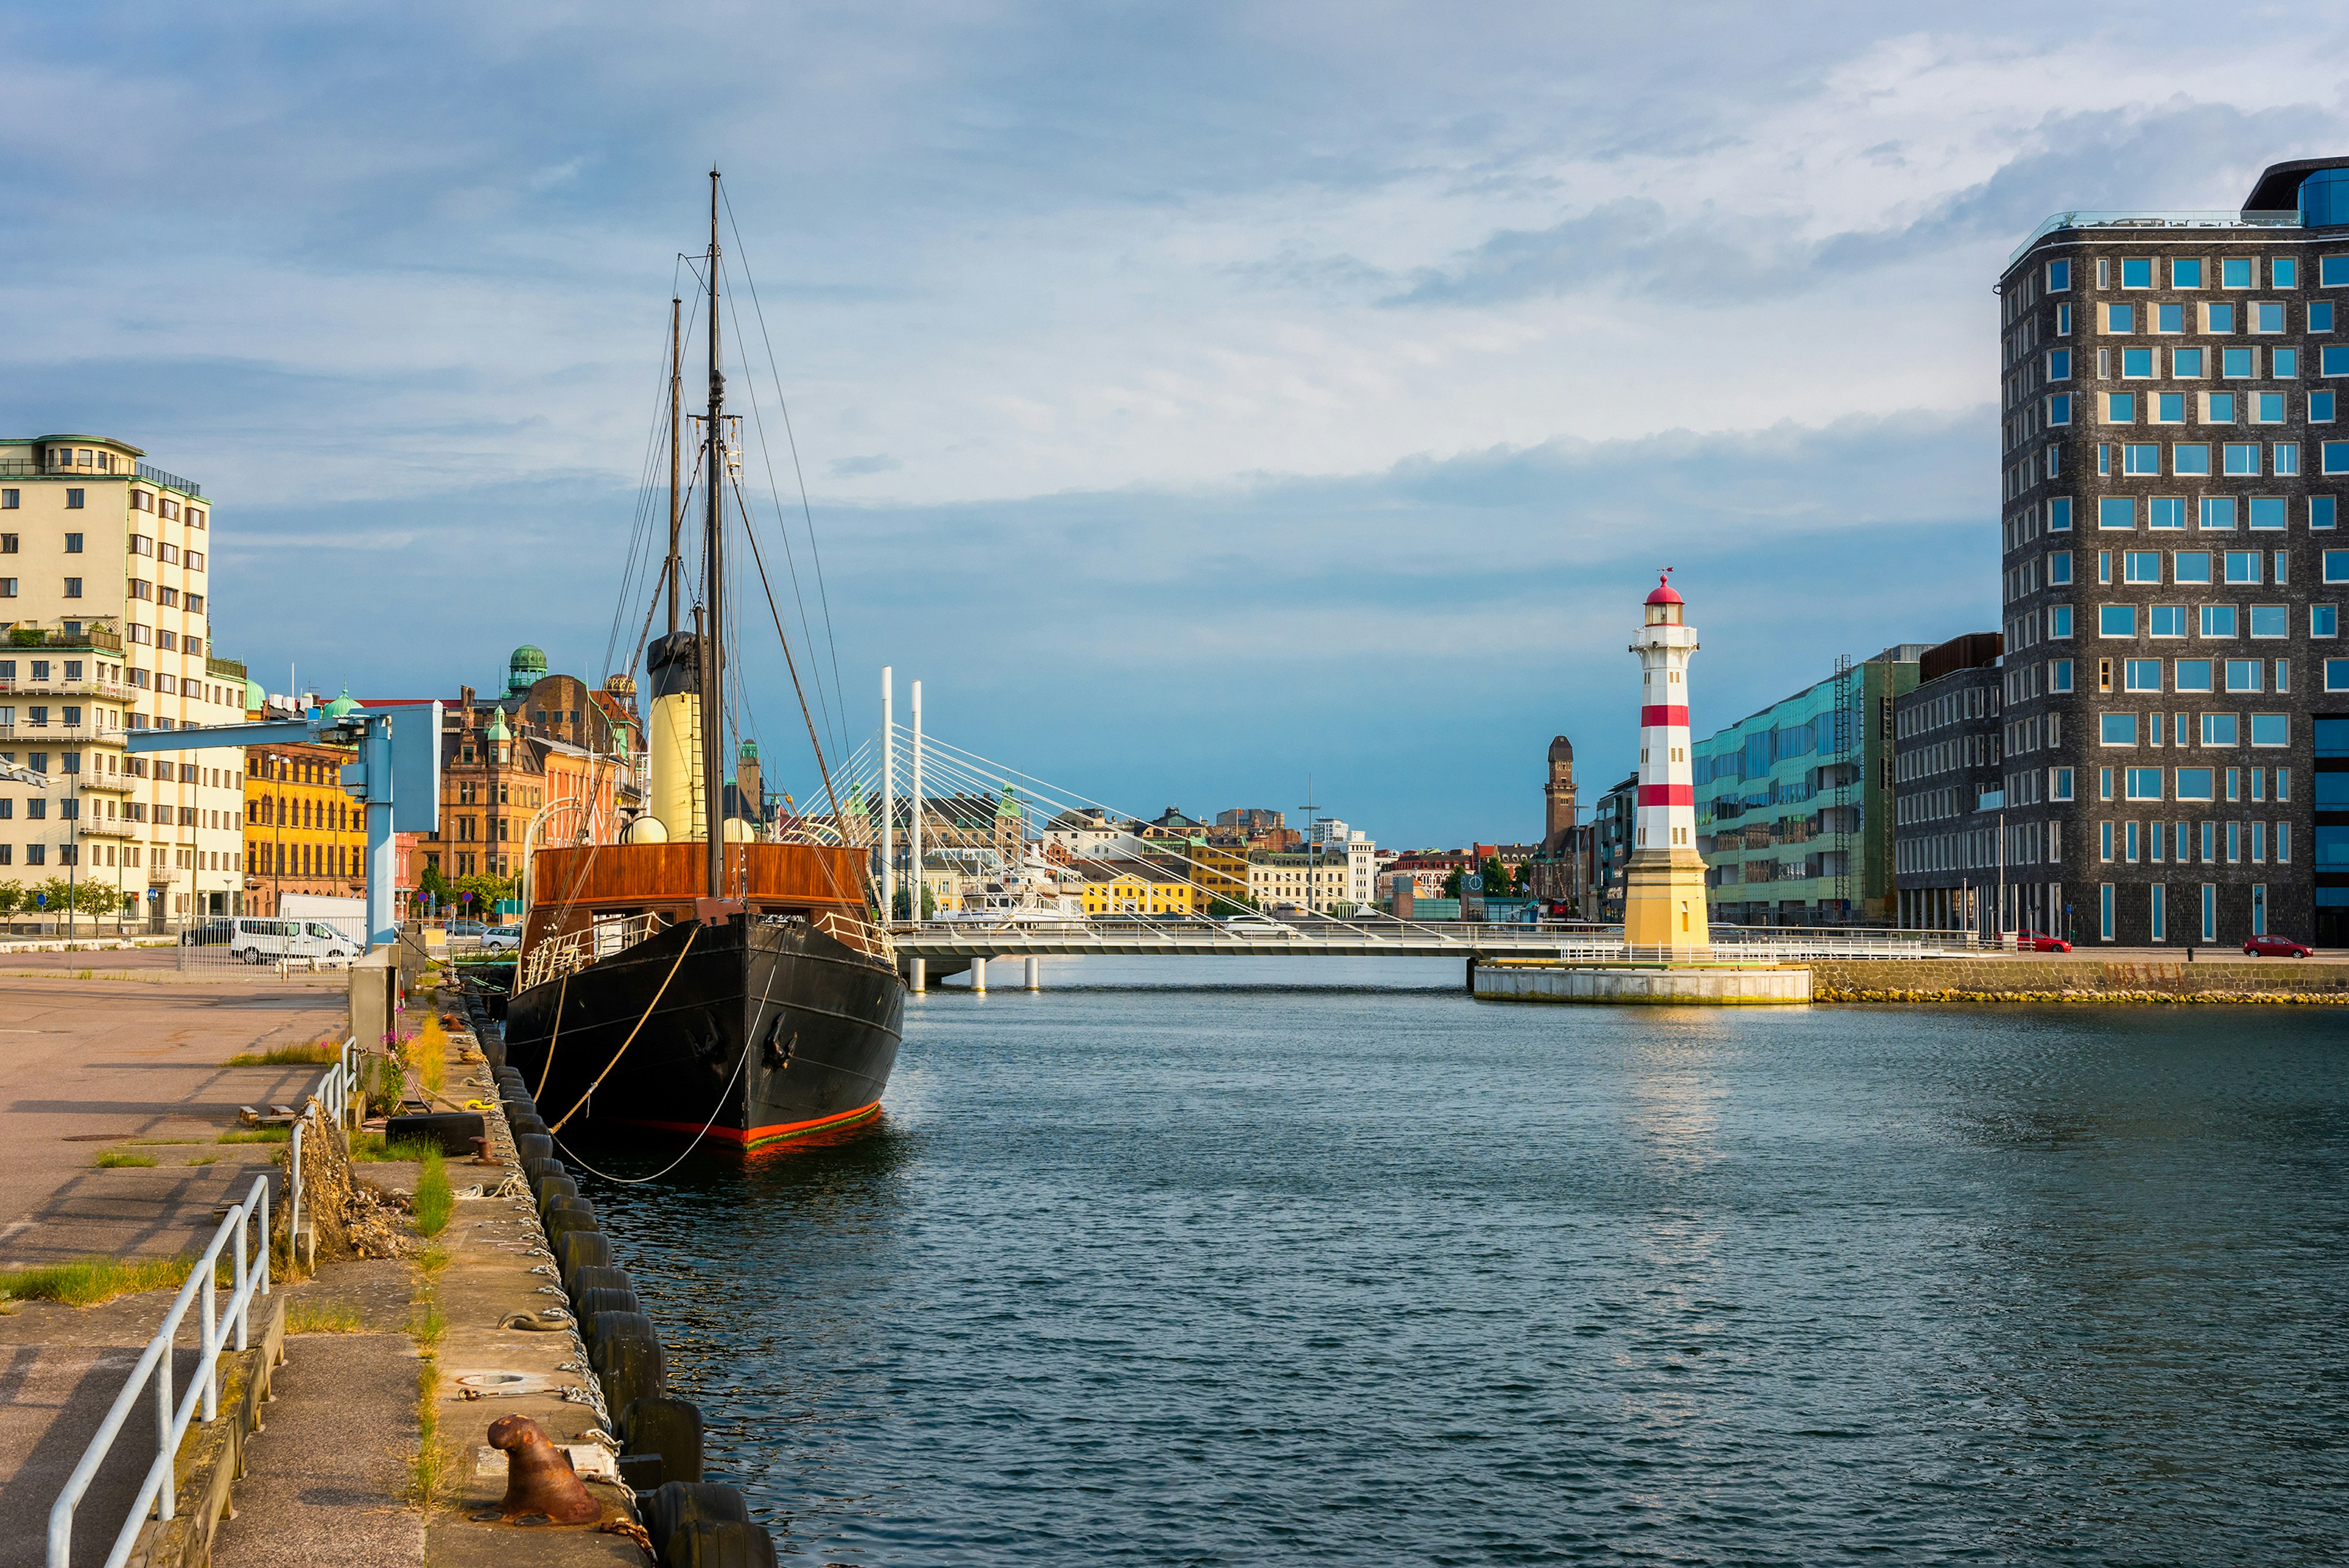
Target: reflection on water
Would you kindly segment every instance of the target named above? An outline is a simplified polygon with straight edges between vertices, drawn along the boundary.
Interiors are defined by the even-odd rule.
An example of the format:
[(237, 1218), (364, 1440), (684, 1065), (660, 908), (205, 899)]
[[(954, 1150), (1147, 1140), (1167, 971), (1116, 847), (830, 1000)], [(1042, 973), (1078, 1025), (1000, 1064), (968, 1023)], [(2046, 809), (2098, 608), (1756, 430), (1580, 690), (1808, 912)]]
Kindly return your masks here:
[(826, 1145), (702, 1157), (651, 1187), (588, 1183), (670, 1345), (673, 1379), (709, 1416), (713, 1471), (748, 1490), (795, 1563), (1564, 1562), (1808, 1563), (1864, 1552), (1894, 1561), (2316, 1562), (2337, 1551), (2349, 1095), (2338, 1021), (2324, 1013), (2196, 1009), (1606, 1011), (1476, 1005), (1423, 967), (1426, 991), (1317, 992), (1277, 975), (1252, 991), (1057, 989), (917, 1000), (885, 1117)]

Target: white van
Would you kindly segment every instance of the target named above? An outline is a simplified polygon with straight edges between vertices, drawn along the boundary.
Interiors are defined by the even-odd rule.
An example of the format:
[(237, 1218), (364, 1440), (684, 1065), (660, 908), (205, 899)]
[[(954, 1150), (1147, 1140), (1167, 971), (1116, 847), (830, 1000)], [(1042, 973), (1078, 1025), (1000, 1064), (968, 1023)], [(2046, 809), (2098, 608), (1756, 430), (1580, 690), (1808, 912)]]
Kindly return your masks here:
[(361, 955), (363, 945), (356, 939), (318, 919), (278, 919), (235, 917), (227, 939), (231, 956), (255, 966), (285, 958), (316, 961), (348, 961)]

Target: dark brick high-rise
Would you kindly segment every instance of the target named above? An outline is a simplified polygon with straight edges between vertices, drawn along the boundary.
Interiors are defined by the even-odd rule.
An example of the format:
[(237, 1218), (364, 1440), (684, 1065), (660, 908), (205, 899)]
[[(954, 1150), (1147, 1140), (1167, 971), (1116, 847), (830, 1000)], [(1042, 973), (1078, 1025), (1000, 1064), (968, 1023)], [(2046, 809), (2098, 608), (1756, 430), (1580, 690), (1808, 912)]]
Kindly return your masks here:
[(2238, 943), (2260, 929), (2340, 945), (2349, 912), (2349, 654), (2340, 636), (2339, 602), (2349, 597), (2349, 534), (2340, 524), (2349, 477), (2349, 157), (2276, 164), (2262, 174), (2240, 213), (2065, 213), (2051, 219), (2019, 250), (2001, 281), (2006, 857), (2023, 924), (2074, 934), (2084, 947)]

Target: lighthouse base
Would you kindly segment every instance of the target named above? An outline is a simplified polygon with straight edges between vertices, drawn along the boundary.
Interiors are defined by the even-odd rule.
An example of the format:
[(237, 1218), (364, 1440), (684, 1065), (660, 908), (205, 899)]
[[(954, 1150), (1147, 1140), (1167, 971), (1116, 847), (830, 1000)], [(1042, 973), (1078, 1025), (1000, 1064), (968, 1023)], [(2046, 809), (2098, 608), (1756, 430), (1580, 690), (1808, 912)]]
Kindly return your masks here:
[(1624, 942), (1631, 949), (1665, 949), (1695, 956), (1709, 950), (1705, 863), (1692, 848), (1640, 848), (1633, 851), (1626, 868)]

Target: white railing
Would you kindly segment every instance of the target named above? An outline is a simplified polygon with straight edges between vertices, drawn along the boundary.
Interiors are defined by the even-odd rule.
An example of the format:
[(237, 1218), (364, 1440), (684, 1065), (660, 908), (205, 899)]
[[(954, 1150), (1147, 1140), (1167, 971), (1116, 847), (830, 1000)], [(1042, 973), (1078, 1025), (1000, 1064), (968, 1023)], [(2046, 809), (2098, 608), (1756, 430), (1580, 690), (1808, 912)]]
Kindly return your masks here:
[(811, 928), (864, 955), (895, 964), (895, 950), (888, 930), (859, 917), (834, 910), (823, 910), (809, 918)]
[(1626, 948), (1621, 927), (1578, 921), (1422, 921), (1372, 914), (1348, 919), (1248, 917), (1231, 924), (1213, 919), (1093, 917), (1042, 928), (989, 929), (971, 922), (896, 921), (888, 929), (897, 946), (917, 952), (926, 948), (988, 946), (1008, 956), (1030, 950), (1079, 950), (1090, 944), (1146, 942), (1148, 950), (1174, 955), (1244, 948), (1259, 956), (1272, 947), (1302, 956), (1340, 950), (1352, 957), (1368, 949), (1417, 950), (1422, 955), (1506, 950), (1516, 953), (1641, 960), (1696, 952), (1718, 961), (1935, 956), (1984, 950), (1994, 944), (1971, 933), (1862, 927), (1793, 928), (1715, 924), (1709, 928), (1709, 949)]
[(617, 919), (597, 919), (591, 927), (533, 942), (523, 958), (515, 983), (516, 992), (546, 983), (588, 966), (598, 959), (620, 951), (657, 934), (668, 922), (657, 912)]
[[(205, 1423), (218, 1418), (218, 1362), (233, 1323), (236, 1353), (249, 1348), (251, 1300), (272, 1291), (269, 1177), (257, 1174), (246, 1198), (223, 1217), (207, 1250), (200, 1257), (48, 1514), (47, 1568), (69, 1568), (75, 1511), (150, 1382), (154, 1387), (158, 1449), (105, 1560), (106, 1568), (122, 1568), (150, 1513), (166, 1521), (175, 1517), (177, 1450), (199, 1406)], [(357, 1041), (347, 1038), (335, 1064), (322, 1077), (310, 1098), (339, 1125), (357, 1107)], [(174, 1404), (172, 1355), (181, 1323), (198, 1295), (203, 1303), (199, 1321), (202, 1350), (190, 1387)], [(306, 1114), (292, 1126), (288, 1163), (289, 1249), (298, 1231), (303, 1202), (301, 1144)], [(216, 1310), (220, 1253), (233, 1241), (233, 1288), (224, 1309)], [(247, 1254), (257, 1220), (258, 1246)]]
[[(206, 1423), (217, 1418), (218, 1364), (227, 1329), (233, 1323), (235, 1352), (248, 1348), (250, 1305), (254, 1293), (270, 1291), (269, 1182), (266, 1173), (256, 1176), (248, 1197), (224, 1217), (210, 1245), (194, 1266), (160, 1328), (148, 1345), (48, 1515), (47, 1568), (69, 1568), (75, 1510), (150, 1382), (154, 1388), (158, 1449), (105, 1561), (107, 1568), (119, 1568), (127, 1561), (150, 1511), (165, 1521), (175, 1517), (177, 1449), (200, 1404)], [(190, 1305), (200, 1294), (202, 1350), (191, 1387), (174, 1406), (172, 1356), (177, 1334)], [(221, 1249), (233, 1240), (233, 1288), (224, 1312), (216, 1313), (216, 1279)], [(254, 1219), (258, 1219), (259, 1250), (249, 1262), (246, 1247)]]

